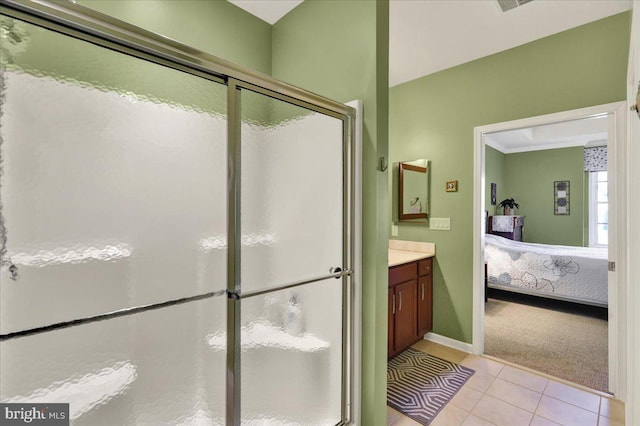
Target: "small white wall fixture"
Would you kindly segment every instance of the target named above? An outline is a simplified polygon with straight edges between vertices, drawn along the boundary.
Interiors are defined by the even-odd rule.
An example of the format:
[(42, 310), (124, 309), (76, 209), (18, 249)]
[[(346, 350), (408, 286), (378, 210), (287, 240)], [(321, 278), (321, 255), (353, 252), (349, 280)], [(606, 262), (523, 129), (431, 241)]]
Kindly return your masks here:
[(473, 227), (474, 231), (473, 244), (473, 353), (479, 355), (484, 354), (485, 318), (484, 287), (485, 203), (484, 191), (485, 187), (485, 135), (491, 133), (526, 128), (536, 126), (600, 116), (608, 116), (608, 147), (610, 173), (609, 182), (610, 221), (609, 230), (609, 260), (616, 263), (616, 272), (609, 272), (608, 283), (609, 316), (608, 320), (609, 340), (609, 391), (617, 398), (624, 401), (626, 393), (627, 349), (627, 282), (626, 275), (627, 243), (626, 172), (627, 168), (626, 117), (626, 101), (613, 103), (476, 127), (474, 131), (474, 190)]

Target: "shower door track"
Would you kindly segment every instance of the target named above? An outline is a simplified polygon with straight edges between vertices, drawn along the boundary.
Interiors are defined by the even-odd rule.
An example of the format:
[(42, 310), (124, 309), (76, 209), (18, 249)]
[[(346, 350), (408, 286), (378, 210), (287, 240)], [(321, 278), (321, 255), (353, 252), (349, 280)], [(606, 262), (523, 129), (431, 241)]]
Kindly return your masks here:
[[(0, 14), (14, 18), (122, 53), (226, 85), (228, 96), (228, 236), (227, 289), (158, 303), (128, 308), (98, 315), (0, 335), (0, 341), (41, 333), (214, 297), (228, 295), (227, 325), (227, 425), (240, 425), (240, 299), (333, 278), (342, 280), (343, 319), (342, 342), (342, 419), (337, 425), (353, 425), (355, 392), (354, 367), (360, 362), (353, 357), (357, 343), (354, 338), (355, 284), (355, 196), (356, 192), (355, 173), (355, 109), (343, 104), (278, 80), (267, 75), (232, 63), (155, 33), (143, 29), (71, 2), (52, 2), (44, 0), (0, 0)], [(239, 93), (243, 88), (342, 120), (343, 126), (343, 249), (342, 270), (330, 274), (255, 292), (241, 292), (239, 276), (240, 260), (240, 98)]]

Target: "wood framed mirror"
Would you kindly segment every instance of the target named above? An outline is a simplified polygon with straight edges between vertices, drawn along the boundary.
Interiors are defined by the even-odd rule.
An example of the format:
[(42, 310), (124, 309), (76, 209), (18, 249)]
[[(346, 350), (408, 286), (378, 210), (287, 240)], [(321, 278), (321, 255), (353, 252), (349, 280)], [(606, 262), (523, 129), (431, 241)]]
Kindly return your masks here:
[(428, 215), (428, 160), (416, 160), (408, 162), (400, 162), (398, 168), (399, 172), (398, 181), (398, 217), (400, 221), (422, 219), (426, 220)]

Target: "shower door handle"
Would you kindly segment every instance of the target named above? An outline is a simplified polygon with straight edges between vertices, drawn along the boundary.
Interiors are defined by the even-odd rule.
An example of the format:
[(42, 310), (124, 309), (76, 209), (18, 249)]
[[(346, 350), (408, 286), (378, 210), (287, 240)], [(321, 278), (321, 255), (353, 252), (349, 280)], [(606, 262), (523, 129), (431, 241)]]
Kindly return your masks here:
[[(338, 273), (342, 272), (342, 268), (340, 267), (331, 267), (330, 269), (330, 273), (335, 274), (333, 273)], [(338, 276), (334, 278), (336, 279), (340, 279), (342, 277)]]

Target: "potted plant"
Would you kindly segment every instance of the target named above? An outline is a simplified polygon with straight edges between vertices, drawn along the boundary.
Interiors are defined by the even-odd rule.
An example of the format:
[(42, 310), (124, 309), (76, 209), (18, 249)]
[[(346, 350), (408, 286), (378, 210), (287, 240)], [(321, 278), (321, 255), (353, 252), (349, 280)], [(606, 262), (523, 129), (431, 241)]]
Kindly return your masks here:
[(515, 213), (514, 209), (519, 208), (519, 204), (515, 202), (516, 201), (512, 198), (508, 198), (500, 202), (498, 206), (504, 209), (503, 210), (504, 215), (510, 215), (515, 214)]

